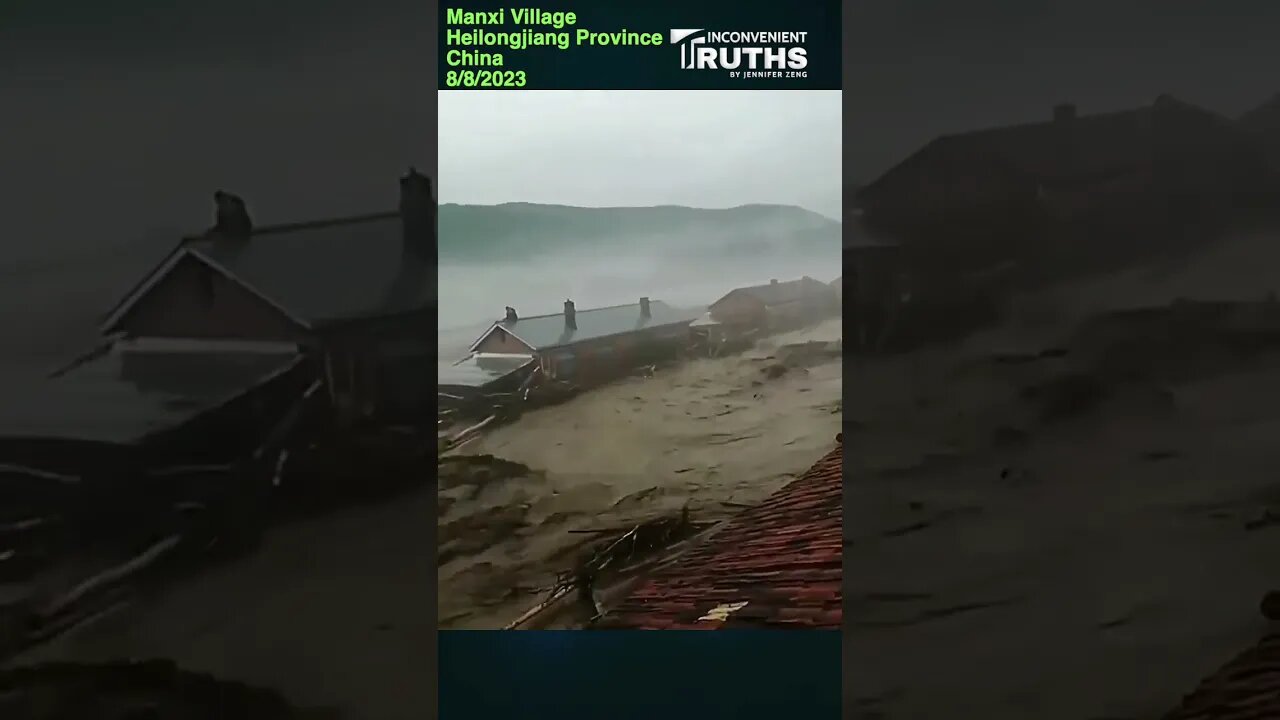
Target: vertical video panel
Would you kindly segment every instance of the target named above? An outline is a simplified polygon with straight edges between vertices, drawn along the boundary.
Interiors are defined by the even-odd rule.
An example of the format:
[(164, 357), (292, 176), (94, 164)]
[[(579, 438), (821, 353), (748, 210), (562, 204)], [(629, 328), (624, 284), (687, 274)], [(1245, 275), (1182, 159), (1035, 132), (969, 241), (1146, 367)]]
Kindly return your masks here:
[(439, 286), (441, 455), (439, 465), (439, 620), (441, 629), (787, 627), (838, 628), (840, 621), (839, 442), (841, 409), (840, 100), (839, 91), (568, 91), (443, 92), (440, 99), (441, 151)]
[(403, 431), (424, 421), (434, 403), (423, 381), (434, 345), (434, 199), (426, 178), (435, 174), (433, 93), (419, 81), (433, 57), (433, 9), (346, 2), (261, 4), (233, 0), (219, 5), (7, 6), (0, 30), (0, 156), (6, 169), (0, 256), (0, 692), (0, 715), (7, 719), (165, 717), (421, 720), (434, 714), (434, 581), (429, 552), (435, 498), (426, 432)]
[(469, 7), (442, 8), (440, 86), (438, 547), (438, 620), (441, 630), (722, 629), (838, 629), (841, 622), (842, 198), (837, 6), (790, 15), (759, 7), (624, 10), (565, 6), (553, 12)]
[(1183, 5), (1159, 16), (1111, 4), (984, 3), (983, 13), (948, 2), (859, 3), (846, 14), (846, 112), (847, 265), (858, 269), (860, 307), (853, 309), (860, 348), (846, 378), (848, 613), (845, 628), (846, 716), (864, 718), (1187, 718), (1280, 717), (1275, 673), (1277, 601), (1277, 406), (1280, 264), (1280, 104), (1274, 72), (1280, 53), (1267, 38), (1279, 20), (1275, 6), (1237, 2), (1213, 9)]

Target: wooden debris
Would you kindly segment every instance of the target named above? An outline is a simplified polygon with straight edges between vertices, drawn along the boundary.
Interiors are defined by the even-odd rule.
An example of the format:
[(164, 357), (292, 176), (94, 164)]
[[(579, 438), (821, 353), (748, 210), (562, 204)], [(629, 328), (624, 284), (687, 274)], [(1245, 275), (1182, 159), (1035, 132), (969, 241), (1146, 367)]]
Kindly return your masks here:
[(156, 543), (134, 558), (118, 566), (110, 568), (86, 580), (67, 593), (57, 598), (41, 613), (44, 618), (60, 614), (89, 595), (108, 586), (122, 582), (152, 566), (176, 548), (181, 543), (182, 537), (174, 535), (166, 538)]
[(652, 556), (659, 551), (668, 549), (690, 536), (712, 526), (713, 522), (690, 520), (687, 505), (679, 515), (661, 517), (626, 528), (607, 528), (572, 531), (585, 534), (618, 535), (611, 540), (600, 540), (573, 570), (560, 575), (547, 598), (528, 610), (504, 629), (518, 629), (528, 625), (576, 591), (583, 607), (588, 610), (592, 622), (605, 612), (594, 590), (605, 573), (614, 577), (633, 573), (662, 560)]
[(560, 584), (555, 588), (550, 596), (532, 608), (528, 610), (515, 620), (503, 628), (505, 630), (512, 630), (519, 629), (535, 618), (549, 607), (568, 594), (573, 588), (573, 584)]
[(452, 450), (478, 437), (478, 433), (499, 418), (497, 414), (491, 414), (484, 420), (476, 424), (462, 430), (446, 439), (444, 446), (444, 450)]

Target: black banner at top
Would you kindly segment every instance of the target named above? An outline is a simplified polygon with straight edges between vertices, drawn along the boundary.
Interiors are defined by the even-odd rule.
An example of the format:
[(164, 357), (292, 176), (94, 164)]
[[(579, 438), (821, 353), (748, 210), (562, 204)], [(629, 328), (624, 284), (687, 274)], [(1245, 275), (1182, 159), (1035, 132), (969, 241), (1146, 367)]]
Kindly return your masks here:
[(609, 2), (605, 0), (546, 0), (528, 6), (482, 0), (466, 2), (442, 0), (438, 89), (517, 90), (595, 89), (614, 90), (705, 89), (783, 89), (832, 90), (841, 89), (841, 12), (838, 0), (808, 0), (798, 3), (757, 0), (652, 0), (648, 2)]

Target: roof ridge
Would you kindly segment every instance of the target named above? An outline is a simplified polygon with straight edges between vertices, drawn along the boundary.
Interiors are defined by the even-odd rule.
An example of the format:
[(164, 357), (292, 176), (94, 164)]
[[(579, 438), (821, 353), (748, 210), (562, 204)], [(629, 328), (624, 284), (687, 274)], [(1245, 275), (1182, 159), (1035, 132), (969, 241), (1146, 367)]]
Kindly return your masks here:
[[(1024, 130), (1036, 128), (1052, 127), (1055, 121), (1051, 118), (978, 128), (947, 133), (937, 136), (934, 140), (955, 139), (965, 139), (986, 134), (993, 134), (1006, 132), (1012, 130)], [(1072, 120), (1073, 123), (1088, 122), (1099, 119), (1106, 119), (1146, 112), (1152, 109), (1153, 105), (1145, 105), (1123, 110), (1117, 110), (1079, 115)]]
[[(314, 220), (279, 223), (253, 228), (250, 238), (262, 235), (277, 234), (294, 231), (361, 223), (376, 220), (390, 219), (399, 216), (399, 212), (394, 210)], [(213, 231), (205, 231), (198, 234), (183, 236), (183, 242), (209, 239), (214, 235)]]
[(797, 284), (809, 280), (815, 282), (821, 282), (809, 276), (806, 275), (799, 278), (795, 278), (790, 280), (784, 280), (772, 281), (765, 283), (737, 288), (737, 290), (751, 290)]
[[(1168, 94), (1162, 94), (1151, 103), (1126, 109), (1114, 110), (1077, 115), (1071, 122), (1076, 123), (1087, 123), (1091, 121), (1109, 119), (1171, 108), (1196, 111), (1215, 116), (1219, 114), (1200, 105)], [(1054, 127), (1055, 120), (1049, 118), (1002, 125), (986, 127), (947, 133), (937, 136), (935, 140), (967, 139), (986, 134), (995, 134), (1015, 130), (1024, 130)]]
[(253, 235), (286, 232), (297, 230), (357, 223), (369, 221), (394, 218), (399, 216), (399, 211), (386, 211), (308, 221), (303, 221), (288, 223), (282, 223), (255, 228)]
[[(633, 303), (623, 303), (614, 305), (583, 309), (577, 309), (575, 305), (575, 313), (579, 314), (597, 311), (608, 310), (626, 307), (639, 306), (639, 302)], [(518, 316), (518, 321), (563, 316), (563, 311), (536, 315), (526, 316), (522, 315)], [(658, 304), (667, 305), (664, 301), (651, 299), (650, 305)], [(503, 321), (495, 321), (500, 323)]]

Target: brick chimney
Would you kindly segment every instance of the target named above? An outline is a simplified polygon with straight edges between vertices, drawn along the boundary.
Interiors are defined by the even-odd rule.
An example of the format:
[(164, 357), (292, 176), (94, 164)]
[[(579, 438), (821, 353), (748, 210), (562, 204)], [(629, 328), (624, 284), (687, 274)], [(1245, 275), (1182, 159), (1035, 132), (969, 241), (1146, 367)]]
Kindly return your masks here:
[(511, 324), (518, 322), (518, 315), (516, 311), (513, 307), (507, 306), (505, 309), (504, 323)]
[(431, 179), (411, 168), (400, 181), (400, 197), (399, 210), (401, 218), (404, 250), (405, 254), (413, 255), (423, 260), (436, 261), (436, 199), (433, 192)]
[(576, 317), (576, 309), (573, 301), (567, 299), (564, 303), (564, 312), (565, 328), (568, 330), (577, 330)]
[(771, 279), (770, 282), (771, 285), (774, 285), (778, 284), (778, 280), (776, 279)]
[(651, 314), (650, 299), (647, 297), (642, 297), (639, 302), (640, 308), (640, 313), (642, 318), (651, 318)]
[(243, 199), (236, 195), (222, 190), (218, 190), (214, 193), (215, 211), (215, 222), (212, 232), (222, 238), (234, 240), (247, 240), (252, 234), (252, 222)]

